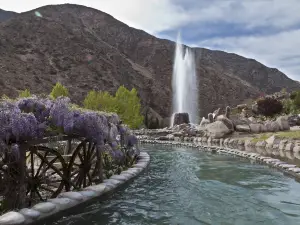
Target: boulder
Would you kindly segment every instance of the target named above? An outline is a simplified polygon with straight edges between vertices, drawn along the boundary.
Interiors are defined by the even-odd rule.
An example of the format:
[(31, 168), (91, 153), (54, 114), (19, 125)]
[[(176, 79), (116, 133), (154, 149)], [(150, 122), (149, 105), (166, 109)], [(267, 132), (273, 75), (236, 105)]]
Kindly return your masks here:
[(145, 117), (145, 124), (147, 128), (152, 129), (157, 129), (161, 127), (162, 125), (163, 118), (154, 110), (150, 107), (148, 107), (144, 109), (143, 113)]
[(216, 120), (216, 121), (220, 121), (224, 123), (230, 131), (234, 131), (234, 125), (232, 121), (223, 115), (221, 115), (217, 117)]
[(262, 124), (257, 123), (253, 123), (249, 125), (250, 129), (252, 133), (260, 133), (262, 130)]
[(288, 116), (282, 116), (278, 117), (276, 121), (278, 124), (280, 128), (280, 130), (290, 130), (290, 124), (289, 126)]
[(270, 132), (276, 132), (280, 131), (280, 126), (279, 125), (276, 121), (272, 121), (274, 122), (271, 122), (271, 128)]
[(173, 125), (188, 124), (190, 123), (189, 116), (189, 114), (187, 113), (175, 113), (174, 118)]
[(253, 123), (257, 123), (257, 120), (253, 117), (249, 117), (248, 120)]
[(292, 115), (288, 117), (288, 122), (290, 127), (295, 126), (299, 126), (300, 124), (300, 119), (299, 115)]
[(222, 138), (228, 134), (230, 134), (232, 131), (221, 121), (217, 121), (207, 125), (206, 128), (207, 134), (209, 137), (216, 138)]
[(237, 105), (237, 109), (241, 110), (247, 108), (247, 104), (239, 104), (241, 105)]
[(251, 131), (250, 126), (246, 124), (244, 125), (237, 125), (236, 127), (236, 131), (241, 132), (246, 132), (250, 133)]
[(205, 126), (210, 123), (210, 121), (204, 117), (203, 117), (200, 123), (201, 128), (202, 127), (206, 127)]

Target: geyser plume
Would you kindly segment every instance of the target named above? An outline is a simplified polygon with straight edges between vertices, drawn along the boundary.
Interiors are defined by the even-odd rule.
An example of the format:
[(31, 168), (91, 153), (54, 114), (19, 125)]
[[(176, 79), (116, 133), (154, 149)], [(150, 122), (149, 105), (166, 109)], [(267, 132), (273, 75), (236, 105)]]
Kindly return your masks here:
[[(198, 123), (198, 85), (196, 72), (194, 55), (190, 48), (185, 48), (181, 43), (181, 37), (179, 32), (177, 39), (175, 56), (175, 60), (174, 64), (172, 81), (173, 97), (173, 113), (180, 113), (185, 112), (189, 114), (190, 122), (195, 124)], [(173, 118), (171, 121), (173, 124)]]

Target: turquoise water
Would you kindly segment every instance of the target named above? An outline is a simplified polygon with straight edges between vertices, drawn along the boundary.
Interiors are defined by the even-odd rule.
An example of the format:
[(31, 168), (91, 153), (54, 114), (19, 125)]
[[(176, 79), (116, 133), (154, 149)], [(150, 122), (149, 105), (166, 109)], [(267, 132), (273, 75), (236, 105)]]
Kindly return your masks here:
[(169, 147), (158, 145), (144, 145), (142, 150), (148, 152), (151, 157), (151, 163), (148, 169), (131, 183), (105, 200), (94, 202), (80, 209), (80, 213), (71, 213), (55, 221), (49, 221), (43, 224), (70, 225), (94, 225), (115, 224), (126, 225), (169, 224), (192, 225), (196, 224), (227, 225), (290, 225), (300, 224), (300, 184), (276, 171), (262, 165), (252, 164), (247, 160), (221, 155), (217, 155), (201, 152), (183, 147)]

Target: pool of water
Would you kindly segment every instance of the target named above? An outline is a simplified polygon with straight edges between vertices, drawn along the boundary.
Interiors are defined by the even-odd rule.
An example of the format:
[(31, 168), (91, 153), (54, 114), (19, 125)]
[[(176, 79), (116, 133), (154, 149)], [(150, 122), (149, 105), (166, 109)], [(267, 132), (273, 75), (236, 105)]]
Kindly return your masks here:
[(158, 145), (144, 145), (142, 150), (148, 152), (151, 157), (151, 163), (148, 169), (127, 186), (102, 201), (96, 201), (80, 209), (80, 213), (71, 213), (55, 221), (50, 221), (42, 224), (69, 225), (90, 225), (118, 224), (123, 225), (170, 224), (191, 225), (195, 224), (228, 225), (290, 225), (300, 224), (300, 184), (278, 172), (262, 165), (252, 164), (247, 160), (243, 160), (229, 156), (205, 153), (183, 147), (169, 147)]

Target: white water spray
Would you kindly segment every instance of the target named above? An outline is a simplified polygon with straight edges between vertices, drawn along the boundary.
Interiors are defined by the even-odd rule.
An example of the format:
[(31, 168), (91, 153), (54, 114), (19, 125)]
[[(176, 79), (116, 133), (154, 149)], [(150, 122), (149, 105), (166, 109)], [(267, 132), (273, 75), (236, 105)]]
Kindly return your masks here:
[[(186, 112), (189, 114), (190, 122), (195, 124), (198, 123), (198, 84), (197, 80), (195, 64), (194, 55), (191, 50), (192, 49), (186, 48), (184, 50), (184, 46), (181, 43), (181, 38), (180, 33), (178, 35), (176, 47), (174, 68), (173, 69), (172, 85), (173, 91), (173, 116), (175, 112), (176, 113)], [(171, 123), (173, 123), (173, 119)]]

